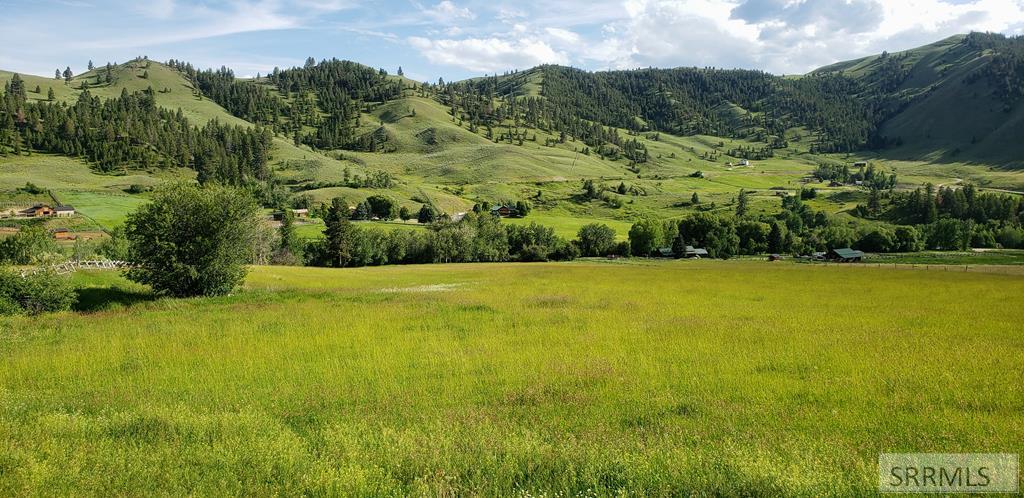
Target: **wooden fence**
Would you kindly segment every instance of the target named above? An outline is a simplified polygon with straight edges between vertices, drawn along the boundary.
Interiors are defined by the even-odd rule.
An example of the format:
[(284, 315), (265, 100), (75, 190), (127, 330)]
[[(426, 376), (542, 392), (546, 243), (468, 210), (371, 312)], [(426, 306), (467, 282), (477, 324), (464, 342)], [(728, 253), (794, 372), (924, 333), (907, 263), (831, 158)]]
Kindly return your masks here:
[[(117, 270), (130, 268), (134, 266), (133, 264), (125, 261), (111, 260), (85, 260), (81, 261), (69, 261), (47, 267), (52, 269), (58, 274), (63, 275), (73, 273), (80, 270)], [(22, 277), (41, 271), (41, 267), (30, 270), (25, 270), (21, 272)]]

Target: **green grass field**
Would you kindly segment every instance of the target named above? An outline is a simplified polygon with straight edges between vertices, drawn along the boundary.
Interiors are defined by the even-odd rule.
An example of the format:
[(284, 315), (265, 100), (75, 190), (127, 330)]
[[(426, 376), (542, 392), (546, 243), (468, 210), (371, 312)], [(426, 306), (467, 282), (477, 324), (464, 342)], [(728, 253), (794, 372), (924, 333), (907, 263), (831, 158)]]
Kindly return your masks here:
[(879, 452), (1024, 452), (1024, 348), (1020, 327), (1024, 314), (1024, 278), (1018, 275), (753, 262), (580, 262), (568, 264), (439, 265), (353, 269), (253, 268), (243, 291), (225, 298), (151, 301), (145, 290), (109, 273), (76, 275), (86, 313), (0, 319), (0, 491), (4, 495), (528, 495), (873, 495)]

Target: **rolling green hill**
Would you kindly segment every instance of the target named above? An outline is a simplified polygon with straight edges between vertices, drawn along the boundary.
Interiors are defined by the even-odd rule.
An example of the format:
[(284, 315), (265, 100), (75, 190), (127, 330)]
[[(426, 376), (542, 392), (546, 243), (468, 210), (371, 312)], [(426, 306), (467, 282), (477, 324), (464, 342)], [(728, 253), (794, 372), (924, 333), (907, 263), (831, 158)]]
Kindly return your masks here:
[(923, 47), (902, 52), (878, 55), (828, 66), (817, 70), (813, 74), (842, 74), (861, 82), (867, 89), (884, 91), (899, 97), (903, 107), (881, 124), (880, 133), (903, 143), (893, 149), (892, 156), (947, 162), (962, 160), (1018, 167), (1024, 154), (1024, 143), (1019, 138), (1024, 130), (1024, 107), (1017, 101), (1000, 96), (989, 80), (978, 76), (991, 66), (998, 52), (983, 46), (972, 38), (992, 35), (955, 36)]
[[(316, 204), (343, 195), (352, 205), (373, 194), (386, 194), (413, 211), (426, 203), (449, 215), (470, 210), (475, 202), (529, 201), (535, 208), (528, 221), (550, 224), (567, 237), (587, 221), (603, 221), (621, 231), (639, 217), (678, 218), (697, 210), (731, 214), (740, 188), (750, 192), (754, 213), (778, 210), (779, 196), (808, 186), (822, 191), (813, 207), (837, 215), (867, 200), (865, 191), (848, 186), (832, 187), (809, 177), (819, 164), (851, 164), (864, 159), (899, 176), (901, 188), (968, 181), (992, 189), (1024, 190), (1019, 137), (1024, 106), (997, 91), (983, 71), (1010, 50), (987, 38), (972, 35), (951, 38), (919, 49), (835, 64), (798, 78), (778, 78), (761, 72), (684, 69), (592, 73), (552, 66), (440, 85), (425, 85), (340, 60), (252, 79), (237, 79), (230, 73), (199, 72), (180, 62), (165, 64), (143, 59), (78, 75), (68, 81), (21, 74), (28, 102), (45, 102), (52, 87), (55, 101), (73, 105), (85, 90), (105, 100), (150, 89), (157, 106), (180, 113), (195, 126), (213, 121), (250, 128), (260, 125), (273, 130), (269, 162), (275, 184), (292, 198), (307, 197)], [(194, 178), (186, 163), (170, 170), (127, 164), (118, 171), (100, 173), (83, 160), (44, 155), (10, 155), (0, 159), (0, 197), (32, 180), (60, 195), (84, 195), (108, 226), (117, 225), (123, 196), (144, 203), (146, 194), (126, 194), (129, 185), (155, 185), (169, 178)], [(592, 179), (602, 192), (600, 198), (581, 199), (581, 182)], [(389, 187), (369, 186), (358, 181), (385, 172), (392, 178)], [(871, 139), (889, 142), (879, 151), (866, 149)], [(344, 142), (344, 148), (322, 148), (324, 140)], [(856, 151), (825, 152), (860, 143)], [(9, 83), (14, 74), (0, 71), (0, 82)], [(688, 202), (698, 192), (700, 205)], [(113, 207), (101, 207), (105, 195)], [(199, 90), (206, 87), (217, 100)], [(621, 183), (628, 193), (615, 192)]]

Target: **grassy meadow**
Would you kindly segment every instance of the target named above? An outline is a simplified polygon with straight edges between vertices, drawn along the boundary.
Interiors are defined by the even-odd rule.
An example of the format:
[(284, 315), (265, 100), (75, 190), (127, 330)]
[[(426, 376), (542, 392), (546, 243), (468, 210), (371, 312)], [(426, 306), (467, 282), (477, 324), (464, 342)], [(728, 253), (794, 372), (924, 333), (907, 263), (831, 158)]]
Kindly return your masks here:
[(81, 313), (0, 319), (0, 494), (5, 495), (536, 495), (846, 495), (874, 493), (879, 452), (1024, 452), (1024, 337), (1024, 276), (1002, 274), (754, 262), (578, 262), (566, 264), (435, 265), (334, 270), (274, 267), (253, 267), (243, 289), (231, 297), (157, 301), (114, 273), (78, 273)]

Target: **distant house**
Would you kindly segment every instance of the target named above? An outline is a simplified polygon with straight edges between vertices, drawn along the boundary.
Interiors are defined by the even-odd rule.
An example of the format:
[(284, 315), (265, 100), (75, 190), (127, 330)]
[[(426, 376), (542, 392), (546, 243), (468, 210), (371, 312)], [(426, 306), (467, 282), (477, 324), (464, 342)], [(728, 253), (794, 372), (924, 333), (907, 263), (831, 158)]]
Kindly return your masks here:
[[(309, 218), (309, 209), (291, 209), (290, 211), (292, 212), (295, 218)], [(282, 221), (284, 218), (284, 211), (276, 211), (271, 214), (273, 221)]]
[(29, 208), (21, 211), (18, 215), (25, 217), (48, 217), (54, 215), (54, 209), (48, 205), (44, 204), (37, 204)]
[(863, 252), (858, 250), (854, 250), (849, 248), (841, 248), (839, 249), (834, 249), (828, 252), (827, 259), (834, 261), (846, 263), (856, 262), (860, 262), (865, 256)]
[(684, 257), (688, 259), (700, 259), (709, 256), (708, 251), (703, 248), (695, 248), (691, 246), (686, 246), (685, 249)]
[(60, 217), (70, 217), (75, 215), (76, 211), (72, 206), (68, 205), (62, 205), (57, 207), (53, 211), (53, 216)]
[(53, 229), (52, 233), (53, 237), (58, 240), (73, 240), (77, 238), (74, 232), (66, 228)]
[(666, 247), (664, 248), (659, 248), (655, 253), (655, 257), (666, 258), (674, 258), (675, 256), (674, 252), (671, 247)]
[(746, 167), (751, 165), (750, 161), (746, 159), (744, 159), (739, 162), (739, 166), (741, 166)]
[(510, 206), (504, 205), (499, 205), (491, 208), (490, 212), (494, 215), (501, 217), (505, 217), (516, 216), (518, 213), (516, 208)]

